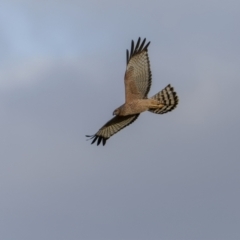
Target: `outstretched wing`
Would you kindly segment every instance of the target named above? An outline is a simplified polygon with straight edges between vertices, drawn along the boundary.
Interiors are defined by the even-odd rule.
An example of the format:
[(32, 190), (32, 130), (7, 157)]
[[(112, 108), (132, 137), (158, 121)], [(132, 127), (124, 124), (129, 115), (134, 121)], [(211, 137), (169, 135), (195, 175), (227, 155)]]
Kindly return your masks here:
[(91, 144), (93, 144), (96, 140), (98, 146), (102, 141), (103, 146), (105, 145), (107, 140), (113, 135), (119, 131), (132, 123), (138, 118), (139, 114), (135, 114), (137, 115), (121, 116), (116, 116), (109, 121), (95, 134), (91, 136), (87, 135), (86, 136), (86, 137), (90, 137), (90, 139), (93, 139)]
[(150, 43), (149, 41), (145, 46), (146, 39), (143, 40), (141, 44), (140, 45), (141, 39), (139, 38), (135, 47), (134, 46), (134, 41), (132, 41), (130, 55), (128, 49), (127, 52), (127, 70), (126, 68), (124, 83), (125, 81), (125, 96), (126, 102), (129, 102), (135, 99), (141, 99), (146, 98), (151, 86), (151, 76), (150, 64), (148, 56), (148, 47)]

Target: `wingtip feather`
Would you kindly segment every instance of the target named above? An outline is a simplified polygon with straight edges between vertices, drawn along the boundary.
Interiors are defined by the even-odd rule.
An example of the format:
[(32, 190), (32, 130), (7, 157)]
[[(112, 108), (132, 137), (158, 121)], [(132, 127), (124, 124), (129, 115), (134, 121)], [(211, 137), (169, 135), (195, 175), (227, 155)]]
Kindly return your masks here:
[(134, 41), (132, 39), (131, 46), (131, 52), (130, 56), (132, 56), (134, 51)]

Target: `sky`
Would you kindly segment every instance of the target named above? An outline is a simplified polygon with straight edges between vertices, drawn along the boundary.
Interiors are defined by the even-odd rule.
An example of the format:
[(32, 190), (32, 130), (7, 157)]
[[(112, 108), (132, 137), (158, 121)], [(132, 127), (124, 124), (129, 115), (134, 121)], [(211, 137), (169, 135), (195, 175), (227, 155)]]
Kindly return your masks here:
[[(238, 108), (240, 81), (240, 46), (239, 15), (240, 2), (232, 0), (139, 0), (103, 1), (92, 0), (70, 1), (2, 0), (0, 6), (0, 194), (0, 239), (9, 240), (193, 240), (240, 240), (240, 155), (239, 151), (240, 115)], [(126, 49), (130, 49), (131, 41), (140, 37), (150, 41), (149, 54), (153, 79), (149, 96), (153, 95), (170, 83), (175, 88), (180, 100), (178, 107), (171, 113), (159, 115), (148, 112), (141, 114), (137, 121), (109, 139), (104, 147), (93, 145), (86, 139), (85, 134), (93, 134), (112, 117), (112, 111), (124, 103), (124, 75), (126, 67)]]

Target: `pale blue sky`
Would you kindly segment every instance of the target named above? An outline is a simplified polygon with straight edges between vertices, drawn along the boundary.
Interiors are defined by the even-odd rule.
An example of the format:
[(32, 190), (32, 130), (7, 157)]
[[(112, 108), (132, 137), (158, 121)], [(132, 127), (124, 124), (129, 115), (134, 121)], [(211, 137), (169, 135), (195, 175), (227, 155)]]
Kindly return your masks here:
[[(240, 178), (239, 129), (240, 115), (238, 108), (240, 81), (240, 62), (239, 1), (200, 0), (136, 1), (62, 1), (9, 1), (1, 1), (0, 14), (0, 147), (0, 239), (9, 240), (67, 240), (227, 240), (240, 240)], [(139, 36), (150, 41), (149, 54), (153, 78), (151, 96), (170, 83), (175, 87), (180, 99), (179, 107), (171, 113), (161, 116), (148, 113), (142, 114), (136, 122), (111, 138), (104, 147), (92, 145), (85, 138), (85, 134), (93, 134), (112, 117), (113, 110), (124, 102), (123, 78), (125, 69), (126, 49), (130, 47), (131, 39), (136, 40)]]

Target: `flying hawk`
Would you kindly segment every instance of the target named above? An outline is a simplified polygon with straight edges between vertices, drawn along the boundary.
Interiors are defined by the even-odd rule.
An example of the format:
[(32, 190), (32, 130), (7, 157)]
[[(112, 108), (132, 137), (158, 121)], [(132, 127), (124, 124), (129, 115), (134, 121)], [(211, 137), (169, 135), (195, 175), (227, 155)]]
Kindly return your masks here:
[(96, 142), (98, 146), (102, 142), (103, 145), (105, 145), (107, 140), (113, 135), (122, 129), (134, 122), (142, 112), (147, 111), (158, 114), (163, 114), (173, 110), (177, 105), (179, 101), (176, 93), (173, 87), (169, 84), (162, 90), (150, 98), (147, 97), (149, 91), (151, 86), (151, 82), (152, 76), (150, 68), (150, 64), (148, 55), (148, 51), (149, 41), (145, 46), (146, 38), (141, 43), (141, 39), (139, 38), (135, 47), (133, 40), (131, 44), (131, 49), (130, 54), (127, 49), (127, 65), (124, 79), (125, 89), (125, 103), (112, 112), (115, 116), (102, 127), (101, 127), (97, 133), (91, 136), (85, 135), (91, 139), (92, 139), (92, 144)]

